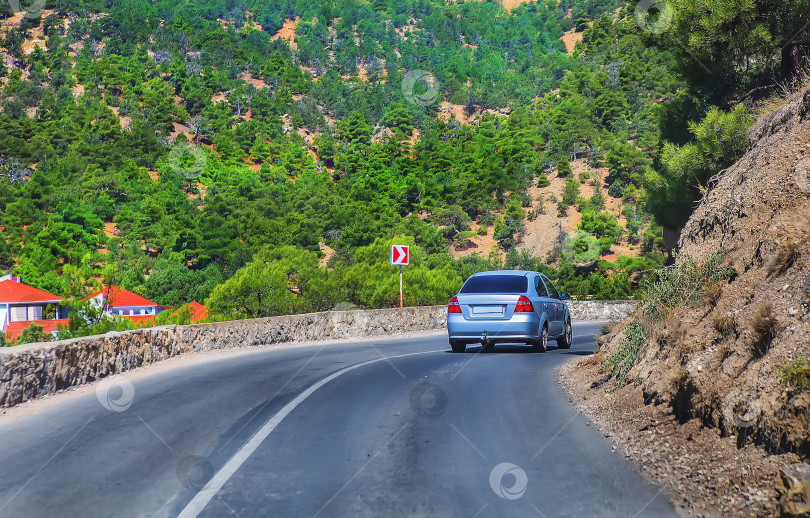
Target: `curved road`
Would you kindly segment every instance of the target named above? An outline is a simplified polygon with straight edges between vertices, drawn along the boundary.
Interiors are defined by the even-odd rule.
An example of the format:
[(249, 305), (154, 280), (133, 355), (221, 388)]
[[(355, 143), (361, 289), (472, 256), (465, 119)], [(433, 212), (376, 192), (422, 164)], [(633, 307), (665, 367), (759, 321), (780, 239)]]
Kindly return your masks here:
[(571, 408), (555, 381), (555, 367), (577, 355), (593, 353), (599, 324), (576, 324), (573, 349), (533, 353), (526, 347), (499, 345), (491, 352), (478, 354), (480, 347), (470, 347), (467, 354), (451, 354), (443, 333), (212, 354), (194, 362), (160, 365), (105, 380), (101, 383), (11, 409), (0, 420), (0, 516), (23, 517), (258, 517), (262, 516), (311, 517), (637, 517), (675, 516), (665, 494), (647, 483), (588, 421)]

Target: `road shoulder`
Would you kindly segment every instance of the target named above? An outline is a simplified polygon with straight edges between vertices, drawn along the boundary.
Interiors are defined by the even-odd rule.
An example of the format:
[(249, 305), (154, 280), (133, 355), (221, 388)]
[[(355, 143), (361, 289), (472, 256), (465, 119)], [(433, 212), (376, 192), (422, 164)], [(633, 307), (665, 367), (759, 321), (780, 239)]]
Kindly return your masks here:
[(558, 382), (576, 409), (590, 419), (604, 436), (612, 441), (613, 447), (632, 461), (646, 478), (672, 496), (672, 505), (680, 516), (706, 518), (778, 516), (777, 472), (781, 466), (797, 461), (796, 455), (769, 455), (763, 449), (749, 444), (738, 450), (736, 437), (721, 437), (717, 429), (703, 427), (698, 418), (680, 424), (666, 405), (646, 404), (640, 387), (629, 385), (614, 391), (612, 383), (598, 384), (604, 376), (600, 374), (598, 354), (567, 362), (557, 369)]

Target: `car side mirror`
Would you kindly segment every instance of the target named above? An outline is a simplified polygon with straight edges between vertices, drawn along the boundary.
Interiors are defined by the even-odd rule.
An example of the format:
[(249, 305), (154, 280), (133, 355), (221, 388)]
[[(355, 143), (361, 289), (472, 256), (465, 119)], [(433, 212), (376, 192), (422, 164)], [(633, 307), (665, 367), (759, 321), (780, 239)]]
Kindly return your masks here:
[(570, 300), (571, 298), (570, 294), (566, 292), (564, 292), (560, 294), (560, 300)]

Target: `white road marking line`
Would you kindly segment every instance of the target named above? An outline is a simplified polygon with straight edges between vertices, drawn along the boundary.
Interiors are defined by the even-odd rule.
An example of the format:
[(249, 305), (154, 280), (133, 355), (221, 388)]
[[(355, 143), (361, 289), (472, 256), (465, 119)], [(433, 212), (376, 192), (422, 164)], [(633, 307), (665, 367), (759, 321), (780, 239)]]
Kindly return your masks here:
[(445, 349), (405, 354), (371, 360), (350, 366), (332, 374), (309, 387), (286, 405), (263, 425), (256, 434), (229, 459), (225, 464), (193, 498), (178, 516), (178, 518), (196, 518), (204, 509), (210, 501), (239, 468), (279, 424), (288, 415), (298, 406), (320, 388), (336, 378), (348, 372), (367, 365), (391, 359), (440, 352), (445, 352)]
[(324, 344), (291, 376), (284, 383), (259, 409), (254, 415), (250, 418), (220, 447), (218, 451), (226, 447), (243, 429), (247, 427), (262, 410), (286, 388), (289, 383), (298, 376), (298, 374), (304, 370), (320, 353), (326, 346), (326, 344)]

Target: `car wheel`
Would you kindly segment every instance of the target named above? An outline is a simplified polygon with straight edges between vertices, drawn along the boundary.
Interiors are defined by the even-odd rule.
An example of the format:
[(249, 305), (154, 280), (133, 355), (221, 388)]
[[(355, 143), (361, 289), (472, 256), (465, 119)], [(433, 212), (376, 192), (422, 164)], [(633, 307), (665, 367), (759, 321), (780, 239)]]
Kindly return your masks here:
[(547, 352), (548, 334), (548, 329), (545, 324), (542, 329), (538, 340), (532, 344), (534, 352)]
[(557, 344), (558, 348), (563, 349), (569, 349), (572, 344), (572, 327), (570, 319), (567, 319), (565, 325), (563, 337), (557, 339)]
[(461, 353), (465, 352), (466, 348), (466, 343), (462, 342), (452, 341), (450, 341), (450, 345), (454, 353)]

